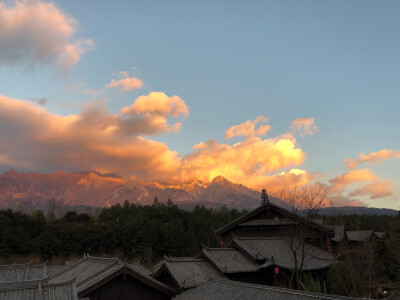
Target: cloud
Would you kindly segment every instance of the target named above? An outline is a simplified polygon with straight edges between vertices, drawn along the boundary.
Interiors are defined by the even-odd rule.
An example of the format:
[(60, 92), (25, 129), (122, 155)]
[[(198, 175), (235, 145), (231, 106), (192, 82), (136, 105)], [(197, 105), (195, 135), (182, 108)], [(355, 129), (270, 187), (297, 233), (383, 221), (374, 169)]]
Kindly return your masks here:
[(278, 174), (269, 176), (265, 178), (259, 183), (263, 185), (263, 188), (267, 188), (267, 193), (274, 194), (279, 193), (285, 190), (291, 189), (309, 184), (315, 179), (316, 174), (309, 174), (307, 171), (298, 169), (290, 169), (292, 170), (282, 172)]
[(370, 197), (370, 199), (374, 199), (383, 198), (393, 195), (392, 185), (390, 180), (383, 182), (374, 182), (365, 186), (360, 189), (358, 189), (348, 194), (352, 197), (357, 196), (362, 196), (366, 195)]
[(0, 3), (0, 39), (1, 43), (0, 52), (0, 64), (12, 65), (18, 63), (26, 64), (28, 69), (40, 65), (55, 64), (61, 69), (67, 71), (79, 61), (84, 53), (95, 45), (91, 39), (78, 39), (74, 37), (77, 31), (78, 22), (65, 14), (54, 4), (40, 1), (32, 1), (26, 0), (24, 1), (15, 1), (8, 5), (4, 3)]
[[(118, 113), (112, 114), (106, 108), (104, 102), (93, 102), (82, 108), (81, 113), (64, 116), (53, 114), (33, 101), (24, 101), (0, 96), (0, 165), (32, 170), (47, 171), (62, 170), (66, 171), (94, 169), (104, 173), (113, 172), (123, 176), (139, 178), (143, 180), (158, 180), (170, 184), (177, 184), (195, 179), (207, 183), (220, 174), (235, 183), (240, 183), (256, 190), (266, 187), (269, 193), (277, 193), (285, 189), (317, 184), (321, 174), (308, 172), (296, 167), (302, 165), (307, 157), (304, 151), (296, 145), (296, 139), (289, 135), (265, 138), (259, 129), (266, 125), (267, 118), (261, 116), (228, 129), (225, 137), (243, 136), (242, 140), (232, 145), (211, 140), (194, 145), (192, 152), (182, 157), (175, 151), (170, 150), (166, 144), (142, 137), (146, 135), (157, 135), (180, 130), (181, 122), (170, 123), (171, 119), (188, 115), (189, 111), (184, 101), (177, 95), (170, 97), (161, 92), (153, 92), (137, 98), (132, 104), (121, 109)], [(326, 202), (332, 201), (334, 205), (365, 205), (359, 198), (379, 199), (393, 195), (391, 181), (381, 181), (369, 169), (353, 170), (337, 176), (328, 181), (329, 194)], [(358, 189), (348, 189), (355, 183)]]
[[(80, 114), (64, 116), (52, 114), (30, 101), (24, 101), (0, 96), (0, 149), (2, 164), (6, 162), (8, 166), (13, 162), (17, 162), (22, 166), (30, 166), (30, 169), (42, 170), (46, 168), (53, 170), (80, 170), (95, 169), (101, 171), (112, 171), (127, 176), (135, 176), (146, 178), (159, 174), (172, 173), (180, 167), (180, 160), (178, 154), (174, 151), (169, 150), (165, 144), (140, 137), (144, 134), (158, 134), (174, 130), (174, 126), (158, 119), (172, 117), (178, 113), (173, 109), (169, 112), (168, 111), (154, 120), (150, 118), (147, 112), (139, 112), (133, 111), (130, 115), (120, 114), (110, 114), (104, 106), (94, 105), (85, 108)], [(163, 94), (167, 102), (170, 98)], [(171, 101), (177, 101), (175, 95)]]
[(37, 104), (42, 106), (46, 104), (47, 104), (48, 100), (47, 98), (43, 97), (42, 98), (32, 99), (30, 100), (33, 102)]
[(340, 190), (349, 185), (358, 182), (366, 182), (375, 180), (378, 178), (368, 169), (359, 169), (361, 170), (356, 170), (348, 172), (344, 174), (339, 175), (328, 181), (331, 185), (332, 191), (336, 191)]
[(285, 168), (299, 165), (303, 163), (305, 159), (305, 154), (301, 149), (296, 147), (296, 139), (279, 137), (266, 139), (257, 136), (249, 135), (242, 141), (232, 145), (220, 143), (214, 140), (210, 140), (198, 144), (193, 147), (193, 152), (184, 156), (178, 173), (170, 178), (177, 181), (186, 182), (192, 179), (197, 179), (205, 182), (209, 182), (215, 177), (219, 175), (223, 176), (236, 183), (240, 183), (252, 188), (258, 189), (268, 183), (268, 176), (272, 173)]
[(261, 136), (266, 135), (266, 133), (271, 129), (270, 125), (261, 125), (256, 131), (255, 128), (258, 123), (259, 123), (263, 124), (268, 122), (269, 119), (261, 115), (256, 118), (256, 119), (252, 121), (248, 120), (246, 122), (230, 127), (225, 133), (225, 137), (226, 139), (230, 139), (237, 136)]
[(133, 104), (122, 109), (121, 112), (126, 115), (135, 114), (149, 114), (151, 115), (165, 117), (169, 115), (176, 117), (180, 115), (188, 115), (189, 111), (185, 103), (180, 97), (176, 96), (169, 97), (161, 92), (153, 92), (146, 96), (140, 96)]
[(195, 178), (209, 183), (216, 175), (221, 175), (236, 183), (241, 183), (257, 189), (268, 183), (274, 184), (280, 179), (286, 182), (294, 182), (298, 180), (309, 180), (307, 173), (295, 169), (270, 177), (271, 173), (285, 168), (302, 164), (305, 159), (305, 153), (297, 147), (295, 139), (278, 137), (266, 139), (256, 136), (248, 136), (242, 141), (233, 145), (224, 144), (211, 140), (195, 145), (192, 153), (181, 157), (174, 151), (169, 150), (166, 144), (145, 139), (142, 135), (157, 134), (178, 130), (181, 123), (169, 124), (168, 119), (188, 115), (188, 109), (184, 101), (178, 96), (169, 97), (163, 93), (155, 92), (137, 98), (132, 105), (124, 108), (117, 114), (110, 114), (104, 106), (97, 103), (86, 106), (80, 114), (65, 116), (52, 114), (30, 101), (23, 101), (0, 96), (0, 153), (6, 156), (8, 161), (17, 161), (35, 170), (43, 170), (43, 165), (50, 170), (77, 170), (94, 169), (104, 172), (115, 172), (124, 176), (133, 176), (146, 180), (152, 179), (173, 182), (187, 182)]
[(347, 206), (366, 206), (366, 203), (360, 200), (351, 198), (341, 195), (328, 195), (327, 200), (328, 201), (325, 201), (326, 206), (332, 206), (336, 207)]
[(124, 91), (127, 92), (132, 91), (132, 90), (141, 88), (143, 85), (142, 81), (140, 79), (133, 77), (127, 77), (119, 80), (117, 80), (113, 79), (106, 87), (111, 88), (119, 88)]
[(298, 131), (300, 136), (309, 135), (313, 135), (319, 131), (319, 127), (314, 124), (314, 118), (298, 118), (292, 122), (290, 128), (291, 128), (293, 132)]
[(344, 162), (346, 166), (349, 170), (355, 169), (358, 165), (365, 163), (372, 163), (376, 164), (382, 162), (383, 160), (387, 160), (393, 158), (400, 158), (400, 150), (398, 151), (382, 149), (382, 150), (375, 152), (370, 153), (366, 155), (363, 153), (358, 154), (358, 159), (353, 160), (349, 159), (345, 159)]

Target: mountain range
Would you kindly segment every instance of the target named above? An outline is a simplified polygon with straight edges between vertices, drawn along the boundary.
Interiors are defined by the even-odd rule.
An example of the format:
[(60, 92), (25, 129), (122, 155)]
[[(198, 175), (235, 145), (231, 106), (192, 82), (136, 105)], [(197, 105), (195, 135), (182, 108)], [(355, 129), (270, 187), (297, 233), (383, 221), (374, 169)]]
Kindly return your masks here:
[[(166, 185), (159, 182), (144, 182), (124, 179), (114, 174), (103, 174), (94, 171), (84, 172), (67, 172), (57, 171), (51, 174), (43, 174), (38, 172), (20, 173), (12, 169), (0, 175), (0, 208), (17, 208), (22, 211), (29, 211), (35, 209), (45, 209), (49, 199), (55, 199), (67, 207), (106, 207), (127, 201), (144, 205), (152, 204), (156, 196), (160, 202), (165, 202), (169, 199), (183, 209), (192, 209), (198, 204), (208, 207), (220, 208), (224, 205), (230, 208), (245, 209), (252, 209), (260, 205), (260, 191), (256, 191), (242, 185), (233, 183), (221, 176), (215, 177), (211, 183), (196, 181), (189, 182), (175, 186)], [(395, 215), (399, 211), (393, 210), (362, 207), (330, 207), (321, 209), (321, 214), (384, 214)], [(277, 198), (269, 196), (269, 200), (273, 203), (282, 206), (288, 206), (285, 202)]]
[[(160, 202), (165, 202), (170, 199), (179, 206), (188, 209), (192, 208), (197, 204), (204, 205), (208, 207), (218, 207), (225, 205), (232, 208), (243, 209), (251, 209), (257, 207), (260, 203), (260, 193), (239, 184), (235, 184), (220, 176), (215, 177), (211, 183), (207, 184), (195, 181), (186, 183), (175, 187), (167, 186), (157, 182), (143, 182), (124, 179), (114, 174), (102, 174), (94, 171), (86, 172), (67, 172), (57, 171), (52, 174), (43, 174), (38, 172), (20, 173), (14, 170), (10, 170), (0, 175), (0, 208), (6, 208), (33, 209), (43, 209), (48, 199), (55, 199), (69, 206), (80, 206), (105, 207), (124, 202), (126, 200), (132, 203), (138, 203), (143, 205), (152, 204), (156, 195)], [(271, 202), (280, 205), (284, 205), (284, 201), (271, 197)]]

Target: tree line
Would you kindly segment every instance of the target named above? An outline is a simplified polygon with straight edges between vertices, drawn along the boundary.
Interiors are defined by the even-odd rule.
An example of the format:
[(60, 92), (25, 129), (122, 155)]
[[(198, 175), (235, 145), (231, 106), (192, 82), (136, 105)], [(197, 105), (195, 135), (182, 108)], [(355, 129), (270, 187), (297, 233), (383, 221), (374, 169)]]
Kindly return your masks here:
[(202, 244), (213, 247), (220, 246), (220, 241), (212, 231), (234, 220), (247, 212), (223, 207), (219, 210), (197, 205), (192, 211), (181, 210), (170, 200), (164, 204), (155, 199), (154, 204), (149, 207), (127, 202), (102, 209), (99, 215), (95, 217), (88, 214), (69, 211), (60, 218), (46, 215), (41, 211), (36, 211), (29, 214), (23, 213), (9, 209), (0, 211), (0, 256), (5, 257), (13, 254), (22, 255), (37, 255), (44, 259), (60, 256), (66, 257), (86, 253), (93, 255), (113, 254), (125, 259), (136, 259), (146, 263), (150, 263), (161, 258), (165, 255), (172, 256), (191, 256), (199, 252)]

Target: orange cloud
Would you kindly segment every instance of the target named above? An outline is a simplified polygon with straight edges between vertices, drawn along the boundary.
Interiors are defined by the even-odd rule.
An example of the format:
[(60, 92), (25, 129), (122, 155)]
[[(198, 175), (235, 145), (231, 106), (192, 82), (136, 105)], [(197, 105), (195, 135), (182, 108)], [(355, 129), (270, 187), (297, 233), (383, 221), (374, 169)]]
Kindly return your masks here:
[(313, 135), (319, 131), (319, 127), (314, 124), (314, 118), (297, 118), (297, 119), (293, 121), (290, 127), (293, 131), (298, 131), (300, 136), (307, 135)]
[(86, 51), (94, 46), (93, 40), (87, 39), (77, 39), (73, 37), (77, 30), (78, 22), (65, 14), (57, 8), (54, 4), (40, 1), (29, 1), (15, 1), (8, 6), (4, 3), (0, 3), (0, 38), (1, 42), (0, 53), (0, 63), (6, 64), (25, 63), (30, 68), (36, 65), (55, 64), (63, 70), (68, 70), (79, 61), (81, 57)]
[(350, 193), (349, 196), (353, 197), (356, 196), (360, 196), (367, 195), (372, 199), (384, 198), (393, 195), (392, 184), (391, 186), (391, 181), (386, 181), (384, 182), (375, 182), (367, 185)]
[(113, 79), (106, 87), (111, 88), (119, 88), (127, 92), (131, 91), (135, 89), (141, 88), (143, 85), (142, 81), (140, 79), (133, 77), (126, 77), (128, 78), (123, 78), (119, 80), (117, 80)]
[(158, 173), (173, 173), (180, 165), (179, 155), (174, 151), (169, 150), (165, 144), (139, 137), (143, 134), (157, 134), (172, 131), (172, 126), (164, 122), (159, 122), (139, 113), (128, 115), (118, 114), (114, 115), (109, 113), (106, 108), (99, 106), (90, 106), (78, 115), (61, 116), (52, 114), (30, 101), (23, 101), (0, 96), (0, 153), (2, 153), (2, 164), (7, 158), (7, 162), (18, 162), (22, 165), (28, 165), (33, 169), (43, 170), (43, 165), (52, 170), (56, 169), (69, 170), (81, 170), (94, 169), (107, 172), (112, 171), (127, 176), (133, 175), (143, 178), (148, 178)]
[(252, 121), (248, 120), (246, 122), (230, 127), (225, 133), (225, 137), (226, 139), (230, 139), (237, 136), (261, 136), (266, 135), (267, 131), (271, 129), (270, 125), (261, 125), (256, 131), (255, 128), (258, 123), (267, 123), (269, 119), (261, 115), (256, 118), (256, 119)]
[(315, 179), (315, 174), (309, 174), (306, 170), (292, 169), (289, 171), (285, 171), (275, 175), (268, 176), (259, 182), (259, 186), (256, 190), (260, 190), (260, 188), (266, 188), (268, 193), (273, 194), (279, 193), (285, 190), (293, 189), (297, 187), (304, 186), (311, 183)]
[(338, 207), (343, 206), (364, 206), (367, 204), (366, 203), (357, 199), (353, 199), (342, 195), (328, 195), (327, 200), (326, 202), (325, 200), (325, 206), (329, 207), (330, 206)]
[[(31, 101), (23, 101), (0, 96), (0, 151), (3, 161), (17, 161), (34, 169), (43, 170), (43, 165), (52, 170), (56, 169), (69, 170), (95, 169), (104, 172), (115, 172), (125, 176), (134, 176), (143, 180), (162, 180), (170, 182), (186, 182), (196, 179), (208, 182), (218, 175), (225, 176), (234, 182), (241, 183), (257, 189), (268, 183), (275, 184), (280, 178), (292, 183), (298, 179), (309, 181), (307, 173), (296, 169), (268, 178), (269, 174), (284, 168), (302, 164), (305, 159), (305, 153), (297, 147), (295, 139), (281, 137), (266, 139), (255, 136), (248, 136), (242, 141), (233, 145), (221, 144), (212, 140), (195, 145), (192, 153), (180, 158), (177, 152), (168, 149), (167, 145), (140, 137), (145, 134), (160, 134), (178, 129), (176, 124), (168, 124), (167, 119), (188, 114), (188, 109), (184, 101), (177, 96), (169, 97), (163, 93), (154, 93), (137, 98), (132, 105), (123, 108), (119, 114), (110, 114), (104, 106), (95, 103), (86, 107), (80, 114), (65, 116), (51, 114)], [(11, 135), (14, 140), (8, 142)]]
[(283, 168), (302, 164), (305, 159), (305, 154), (301, 149), (296, 147), (294, 139), (278, 138), (263, 139), (259, 137), (251, 136), (242, 141), (233, 145), (221, 144), (213, 140), (198, 144), (193, 147), (194, 151), (182, 158), (181, 166), (178, 173), (169, 179), (181, 182), (186, 182), (192, 179), (197, 179), (205, 182), (209, 182), (215, 177), (219, 175), (223, 176), (236, 183), (240, 183), (250, 187), (258, 189), (267, 183), (267, 175)]
[(359, 165), (363, 163), (374, 163), (376, 164), (382, 162), (383, 160), (387, 160), (393, 158), (400, 158), (400, 150), (398, 151), (382, 149), (382, 150), (375, 152), (370, 153), (366, 155), (363, 153), (358, 154), (358, 159), (353, 160), (349, 159), (345, 159), (344, 162), (347, 168), (351, 170), (356, 168)]
[(166, 116), (171, 115), (175, 117), (182, 115), (188, 115), (188, 108), (185, 103), (181, 98), (177, 96), (169, 97), (161, 92), (153, 92), (146, 96), (140, 96), (133, 104), (122, 109), (120, 113), (127, 115), (134, 113), (135, 114), (148, 114), (160, 116)]
[(377, 179), (377, 177), (368, 169), (360, 169), (362, 170), (357, 170), (351, 171), (347, 173), (339, 175), (329, 181), (329, 182), (332, 186), (332, 191), (336, 191), (342, 189), (347, 186), (353, 183), (360, 182), (372, 181)]

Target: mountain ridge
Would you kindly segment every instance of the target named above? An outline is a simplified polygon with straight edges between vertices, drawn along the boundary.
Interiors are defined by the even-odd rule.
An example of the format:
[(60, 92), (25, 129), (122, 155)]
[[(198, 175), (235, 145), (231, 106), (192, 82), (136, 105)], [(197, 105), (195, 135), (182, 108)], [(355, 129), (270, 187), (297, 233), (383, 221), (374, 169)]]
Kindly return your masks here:
[[(39, 172), (17, 172), (13, 168), (0, 175), (0, 208), (13, 208), (17, 206), (21, 210), (44, 209), (48, 200), (52, 198), (67, 206), (107, 207), (127, 201), (144, 205), (152, 204), (156, 195), (160, 202), (166, 202), (169, 198), (177, 205), (186, 209), (194, 208), (197, 204), (216, 208), (224, 206), (239, 209), (252, 209), (260, 205), (260, 193), (240, 184), (236, 184), (221, 176), (217, 176), (209, 183), (194, 180), (174, 186), (160, 183), (156, 181), (148, 182), (143, 182), (125, 179), (115, 174), (103, 174), (92, 170), (84, 172), (72, 172), (56, 171), (50, 174), (43, 174)], [(355, 211), (368, 213), (365, 207), (357, 207), (340, 209), (332, 207), (320, 210), (326, 214), (333, 214), (340, 211), (346, 214), (350, 214)], [(269, 195), (269, 200), (273, 203), (283, 207), (288, 206), (285, 202)], [(395, 214), (395, 210), (382, 210), (375, 213), (382, 213)]]

